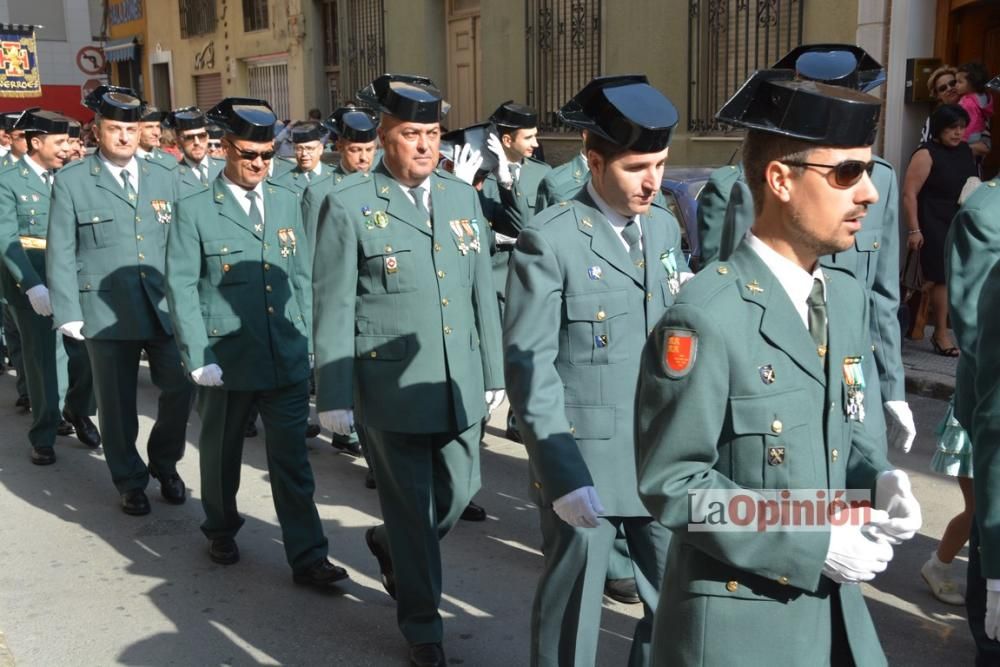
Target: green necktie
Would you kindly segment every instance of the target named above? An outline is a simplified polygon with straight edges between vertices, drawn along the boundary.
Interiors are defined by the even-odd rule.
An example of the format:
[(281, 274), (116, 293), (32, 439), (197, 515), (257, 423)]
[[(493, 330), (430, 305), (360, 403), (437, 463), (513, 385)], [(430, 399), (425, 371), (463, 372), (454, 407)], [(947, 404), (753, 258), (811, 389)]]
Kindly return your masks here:
[(251, 190), (246, 193), (246, 196), (250, 203), (249, 210), (249, 218), (252, 225), (257, 233), (261, 233), (263, 229), (263, 219), (259, 208), (256, 202), (258, 195), (257, 191)]
[(130, 181), (130, 173), (124, 169), (121, 172), (121, 179), (122, 177), (124, 191), (129, 201), (134, 202), (136, 199), (136, 193)]
[(808, 312), (808, 326), (810, 334), (816, 344), (819, 356), (825, 357), (828, 343), (827, 334), (828, 323), (826, 302), (824, 295), (823, 283), (819, 278), (815, 278), (812, 289), (807, 300)]
[(641, 271), (644, 269), (644, 263), (643, 254), (640, 242), (641, 236), (640, 230), (638, 225), (633, 218), (626, 225), (622, 231), (622, 237), (628, 245), (629, 256), (634, 266)]
[(419, 213), (425, 216), (429, 219), (430, 215), (424, 204), (423, 195), (423, 188), (419, 187), (415, 187), (408, 190), (409, 193), (413, 199), (415, 206)]
[(45, 184), (50, 192), (53, 184), (52, 179), (52, 174), (49, 170), (42, 173), (42, 179)]

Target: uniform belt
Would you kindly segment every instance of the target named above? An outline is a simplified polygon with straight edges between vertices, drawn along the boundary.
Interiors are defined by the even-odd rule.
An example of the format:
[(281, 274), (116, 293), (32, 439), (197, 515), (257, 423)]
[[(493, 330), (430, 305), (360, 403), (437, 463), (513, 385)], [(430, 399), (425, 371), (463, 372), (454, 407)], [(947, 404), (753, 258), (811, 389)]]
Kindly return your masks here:
[(32, 237), (26, 236), (20, 236), (20, 242), (23, 248), (28, 249), (45, 250), (47, 246), (47, 242), (45, 238)]
[(515, 247), (517, 243), (507, 243), (497, 242), (496, 246), (498, 250), (503, 251), (512, 251)]

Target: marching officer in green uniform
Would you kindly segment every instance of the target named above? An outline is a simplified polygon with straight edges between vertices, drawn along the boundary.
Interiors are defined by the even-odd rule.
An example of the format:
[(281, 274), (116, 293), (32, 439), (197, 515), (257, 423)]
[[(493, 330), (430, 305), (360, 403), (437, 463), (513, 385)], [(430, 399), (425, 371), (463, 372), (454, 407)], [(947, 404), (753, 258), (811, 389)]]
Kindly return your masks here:
[[(56, 459), (54, 448), (56, 436), (72, 429), (60, 428), (64, 412), (77, 428), (78, 438), (90, 448), (100, 446), (100, 436), (89, 417), (95, 410), (89, 361), (84, 344), (57, 334), (52, 325), (52, 312), (45, 272), (45, 251), (52, 183), (55, 171), (62, 167), (68, 152), (68, 118), (52, 112), (32, 109), (23, 112), (15, 128), (26, 132), (28, 152), (17, 164), (0, 175), (0, 246), (3, 250), (0, 265), (0, 287), (8, 299), (10, 311), (22, 335), (22, 349), (28, 390), (32, 407), (32, 424), (27, 435), (32, 446), (31, 461), (39, 465), (53, 464)], [(66, 410), (61, 410), (62, 396), (66, 398)]]
[(295, 160), (296, 164), (294, 168), (272, 178), (273, 182), (291, 190), (301, 197), (306, 188), (310, 186), (313, 181), (317, 181), (328, 174), (329, 168), (321, 162), (324, 146), (324, 140), (326, 133), (322, 125), (316, 122), (307, 122), (295, 126), (290, 132), (295, 154)]
[(24, 131), (16, 128), (16, 124), (23, 112), (3, 114), (9, 127), (8, 133), (11, 142), (9, 148), (0, 161), (0, 170), (4, 170), (13, 166), (26, 154), (28, 149), (27, 142)]
[(449, 532), (480, 485), (479, 450), (483, 417), (503, 400), (500, 325), (488, 253), (488, 230), (474, 188), (437, 168), (443, 99), (428, 78), (385, 74), (358, 95), (382, 113), (378, 134), (386, 153), (371, 174), (357, 173), (347, 178), (326, 197), (320, 210), (313, 276), (317, 397), (321, 423), (333, 432), (348, 435), (356, 418), (364, 428), (385, 523), (366, 532), (366, 542), (378, 561), (384, 587), (398, 601), (397, 621), (410, 647), (410, 663), (419, 667), (445, 665), (442, 621), (438, 610), (442, 584), (439, 540)]
[[(28, 393), (25, 368), (23, 360), (21, 339), (17, 326), (8, 306), (3, 305), (3, 325), (5, 342), (9, 358), (17, 376), (16, 387), (18, 397), (14, 406), (20, 408), (26, 415), (30, 410), (30, 399)], [(24, 155), (27, 151), (27, 144), (23, 130), (17, 130), (14, 126), (21, 114), (21, 112), (2, 114), (1, 118), (6, 128), (10, 143), (8, 149), (0, 159), (0, 172), (13, 167)], [(0, 288), (0, 295), (6, 303), (7, 298)]]
[[(572, 159), (548, 172), (539, 184), (536, 195), (535, 212), (538, 213), (548, 207), (573, 198), (586, 184), (589, 178), (589, 167), (583, 148)], [(583, 132), (582, 137), (585, 142), (586, 136)]]
[[(752, 229), (727, 261), (708, 265), (687, 284), (648, 339), (642, 357), (636, 400), (639, 494), (652, 515), (673, 532), (654, 633), (653, 665), (674, 665), (887, 664), (858, 584), (886, 569), (895, 545), (914, 536), (921, 526), (921, 512), (904, 471), (892, 470), (885, 456), (884, 433), (869, 428), (865, 357), (871, 352), (867, 297), (854, 277), (820, 266), (819, 257), (851, 247), (866, 211), (879, 198), (870, 178), (880, 100), (845, 87), (794, 79), (793, 71), (757, 71), (717, 115), (721, 121), (747, 128), (742, 159), (757, 214)], [(846, 490), (873, 492), (873, 507), (831, 502)], [(738, 528), (748, 515), (726, 509), (749, 504), (762, 513), (747, 530)]]
[(165, 125), (176, 132), (178, 144), (183, 155), (175, 172), (179, 183), (179, 196), (184, 196), (194, 190), (206, 188), (214, 181), (224, 166), (223, 161), (208, 156), (208, 122), (203, 112), (196, 107), (190, 106), (171, 111), (164, 120)]
[[(94, 132), (98, 147), (97, 153), (63, 167), (55, 180), (47, 240), (46, 263), (54, 324), (63, 335), (85, 342), (91, 363), (105, 457), (126, 514), (147, 515), (151, 508), (144, 490), (151, 476), (159, 480), (163, 498), (172, 505), (185, 502), (186, 488), (175, 467), (183, 454), (192, 392), (182, 370), (165, 299), (163, 273), (167, 232), (172, 219), (177, 187), (170, 171), (156, 162), (135, 160), (142, 105), (131, 89), (101, 85), (86, 98), (85, 104), (95, 112)], [(160, 391), (156, 421), (147, 442), (148, 468), (135, 447), (138, 433), (137, 398), (140, 352), (147, 354), (152, 382)]]
[(167, 114), (152, 106), (146, 106), (139, 127), (139, 145), (136, 151), (137, 159), (156, 161), (171, 170), (178, 168), (178, 161), (160, 148), (161, 125)]
[[(826, 267), (844, 272), (856, 279), (868, 295), (873, 353), (866, 356), (866, 374), (879, 380), (871, 389), (872, 404), (885, 408), (870, 413), (869, 426), (879, 433), (888, 427), (889, 443), (905, 452), (909, 451), (916, 434), (913, 416), (906, 400), (901, 350), (901, 331), (897, 317), (899, 302), (899, 268), (898, 185), (893, 167), (882, 158), (874, 157), (875, 165), (871, 177), (879, 194), (879, 201), (872, 205), (863, 220), (863, 228), (854, 238), (854, 244), (846, 250), (825, 256), (820, 261)], [(699, 196), (698, 224), (703, 265), (718, 259), (726, 260), (751, 226), (754, 216), (752, 197), (741, 167), (728, 166), (717, 170)], [(797, 77), (868, 92), (885, 82), (885, 70), (861, 48), (841, 43), (798, 46), (775, 64), (773, 69), (794, 72)]]
[(298, 199), (292, 191), (267, 181), (268, 161), (273, 158), (274, 114), (266, 101), (228, 97), (207, 113), (211, 120), (227, 129), (223, 141), (227, 155), (224, 172), (205, 189), (179, 199), (176, 219), (170, 231), (167, 255), (167, 293), (184, 369), (198, 386), (198, 409), (202, 419), (199, 447), (205, 521), (201, 529), (211, 541), (209, 556), (214, 562), (227, 565), (240, 560), (235, 537), (243, 522), (236, 505), (246, 419), (253, 403), (258, 405), (264, 422), (269, 476), (287, 557), (296, 583), (326, 589), (349, 575), (327, 559), (327, 543), (313, 498), (314, 480), (305, 445), (309, 390), (308, 338), (311, 315), (310, 252), (302, 229)]
[(678, 226), (664, 210), (651, 205), (659, 189), (671, 135), (678, 118), (675, 107), (640, 74), (594, 78), (559, 113), (564, 124), (587, 130), (586, 155), (592, 168), (589, 183), (571, 200), (545, 210), (520, 235), (512, 259), (504, 328), (506, 385), (528, 452), (531, 478), (541, 515), (545, 567), (536, 592), (532, 617), (531, 665), (592, 665), (596, 659), (602, 596), (611, 550), (619, 527), (624, 529), (645, 614), (636, 626), (629, 665), (648, 665), (651, 630), (669, 542), (668, 530), (652, 520), (636, 493), (633, 398), (642, 347), (647, 335), (680, 290), (680, 273), (686, 269)]

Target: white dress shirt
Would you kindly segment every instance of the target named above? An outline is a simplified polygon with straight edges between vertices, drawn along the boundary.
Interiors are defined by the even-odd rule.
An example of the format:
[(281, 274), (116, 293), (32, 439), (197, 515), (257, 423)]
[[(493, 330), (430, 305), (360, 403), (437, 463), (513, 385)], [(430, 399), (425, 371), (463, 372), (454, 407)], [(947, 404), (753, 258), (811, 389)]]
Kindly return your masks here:
[(129, 176), (129, 181), (136, 194), (139, 190), (139, 173), (138, 162), (133, 156), (124, 167), (119, 166), (108, 160), (100, 150), (98, 150), (99, 159), (108, 170), (117, 182), (124, 188), (124, 182), (121, 175), (123, 171), (127, 171)]
[(824, 296), (826, 300), (825, 283), (825, 278), (818, 262), (815, 269), (811, 273), (804, 270), (799, 265), (783, 256), (765, 243), (748, 230), (745, 238), (750, 247), (771, 271), (790, 299), (803, 324), (808, 328), (808, 312), (809, 308), (807, 302), (815, 279), (819, 279), (823, 285)]
[[(245, 214), (249, 215), (250, 211), (250, 201), (247, 194), (249, 190), (231, 181), (223, 171), (222, 176), (225, 184), (229, 189), (238, 204)], [(264, 189), (262, 180), (251, 190), (258, 194), (257, 201), (257, 205), (263, 222), (265, 217), (264, 210)]]
[(620, 214), (613, 210), (597, 192), (593, 186), (591, 181), (588, 181), (586, 187), (589, 194), (597, 206), (611, 226), (627, 251), (629, 250), (629, 244), (624, 238), (622, 234), (625, 227), (629, 222), (634, 220), (640, 233), (640, 248), (642, 248), (642, 228), (639, 220), (640, 216), (627, 217)]

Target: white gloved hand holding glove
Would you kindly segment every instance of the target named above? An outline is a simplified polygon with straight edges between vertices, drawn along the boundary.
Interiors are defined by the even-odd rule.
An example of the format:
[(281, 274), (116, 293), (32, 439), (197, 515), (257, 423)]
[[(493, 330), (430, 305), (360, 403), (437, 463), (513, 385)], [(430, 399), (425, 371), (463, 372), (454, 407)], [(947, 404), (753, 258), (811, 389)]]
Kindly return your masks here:
[(25, 293), (32, 308), (38, 316), (47, 317), (52, 316), (52, 312), (49, 291), (45, 285), (40, 284), (28, 289)]
[(922, 513), (919, 503), (913, 494), (909, 478), (904, 471), (896, 469), (884, 472), (877, 478), (874, 506), (876, 510), (884, 510), (887, 515), (886, 521), (872, 520), (873, 532), (877, 537), (895, 545), (912, 538), (922, 526)]
[(1000, 579), (986, 579), (986, 592), (987, 590), (985, 621), (985, 632), (988, 638), (992, 640), (997, 640), (1000, 635)]
[(453, 173), (458, 178), (471, 185), (474, 183), (475, 175), (483, 163), (484, 159), (479, 150), (474, 150), (470, 144), (465, 144), (454, 148)]
[[(884, 511), (858, 507), (850, 507), (837, 512), (831, 522), (830, 541), (826, 558), (822, 571), (825, 576), (840, 584), (852, 584), (874, 579), (875, 575), (885, 570), (893, 555), (892, 545), (885, 541), (877, 541), (869, 537), (872, 521), (888, 521), (888, 515)], [(869, 512), (869, 523), (861, 524), (866, 512)]]
[(509, 160), (508, 160), (500, 139), (496, 134), (491, 133), (487, 140), (487, 148), (497, 157), (498, 165), (495, 171), (498, 183), (504, 188), (509, 189), (513, 183), (513, 177), (511, 173)]
[(486, 390), (485, 395), (485, 400), (488, 409), (488, 413), (491, 414), (502, 404), (505, 398), (505, 390)]
[(912, 412), (906, 401), (888, 401), (883, 404), (887, 420), (887, 436), (889, 445), (906, 453), (910, 451), (916, 435), (916, 428)]
[(212, 363), (194, 370), (190, 374), (193, 381), (199, 386), (214, 387), (222, 386), (223, 382), (222, 378), (223, 372), (219, 365)]
[(71, 321), (63, 324), (58, 327), (58, 330), (62, 335), (67, 336), (76, 340), (84, 340), (84, 337), (82, 333), (82, 329), (84, 326), (84, 321)]
[(342, 436), (349, 436), (354, 430), (354, 421), (353, 410), (348, 409), (333, 410), (320, 412), (318, 416), (322, 426), (335, 434)]
[(563, 521), (572, 526), (582, 528), (593, 528), (599, 525), (598, 521), (599, 515), (603, 514), (605, 510), (593, 486), (583, 486), (553, 501), (553, 510)]

